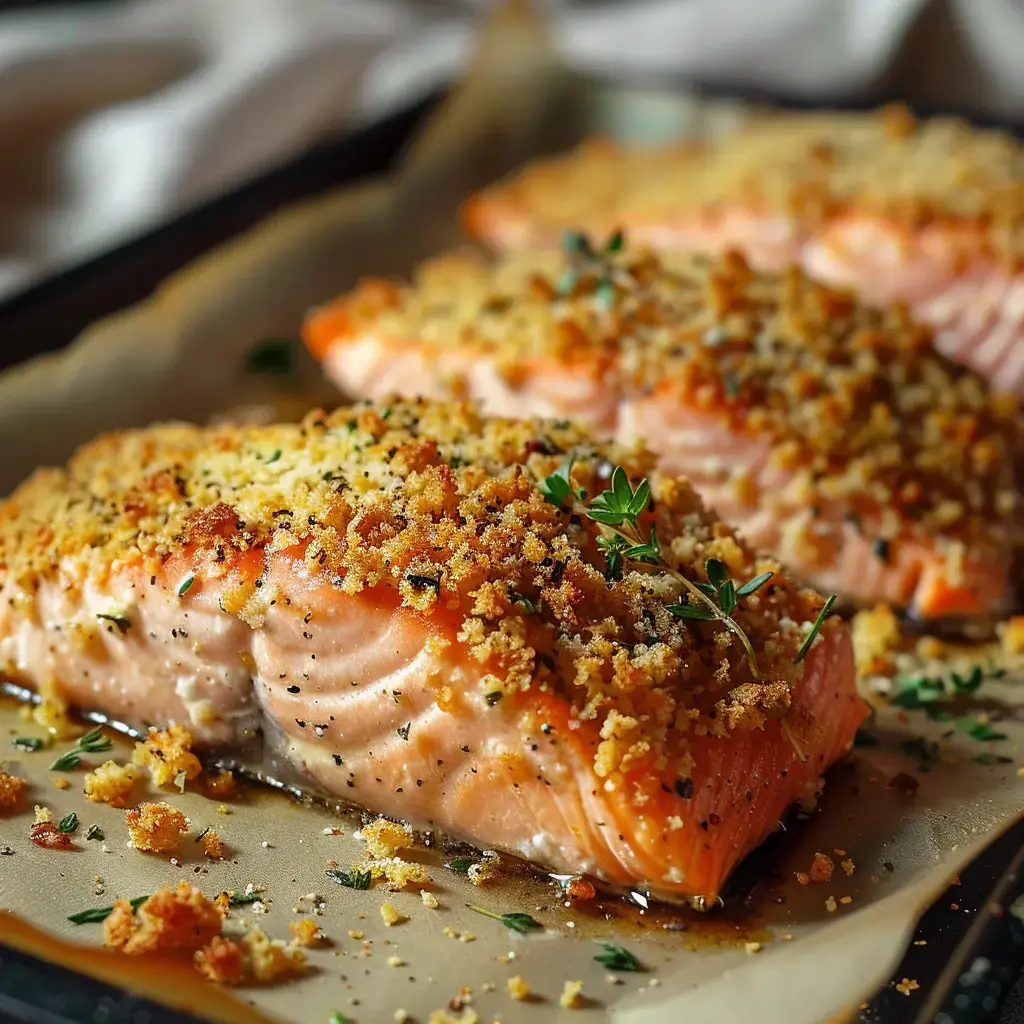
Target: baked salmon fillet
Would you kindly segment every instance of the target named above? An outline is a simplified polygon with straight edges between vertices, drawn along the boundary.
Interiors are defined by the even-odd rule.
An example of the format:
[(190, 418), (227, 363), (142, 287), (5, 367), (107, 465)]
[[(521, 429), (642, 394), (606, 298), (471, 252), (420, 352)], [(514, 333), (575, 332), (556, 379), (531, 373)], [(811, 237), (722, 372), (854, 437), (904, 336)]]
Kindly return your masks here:
[[(702, 503), (685, 481), (658, 474), (646, 449), (606, 445), (566, 423), (485, 418), (470, 403), (398, 402), (310, 414), (302, 424), (262, 427), (161, 426), (103, 437), (78, 451), (66, 469), (39, 471), (0, 506), (0, 665), (51, 698), (153, 724), (184, 723), (204, 744), (239, 744), (260, 728), (279, 738), (282, 754), (321, 789), (377, 812), (436, 828), (564, 872), (576, 872), (674, 897), (713, 897), (735, 864), (775, 829), (790, 805), (815, 795), (823, 772), (847, 751), (866, 710), (856, 691), (850, 634), (815, 592), (795, 587), (775, 562), (755, 557)], [(609, 487), (625, 502), (618, 528), (597, 523), (583, 505)], [(615, 529), (642, 533), (643, 552), (615, 541)]]
[(656, 255), (624, 246), (618, 235), (603, 249), (574, 233), (564, 251), (511, 254), (494, 264), (466, 252), (442, 256), (421, 267), (412, 286), (372, 279), (307, 317), (304, 338), (335, 384), (353, 397), (373, 397), (396, 388), (436, 396), (455, 394), (482, 402), (493, 413), (573, 417), (624, 443), (640, 437), (655, 452), (665, 473), (683, 474), (724, 520), (737, 526), (754, 550), (771, 551), (803, 581), (859, 605), (885, 599), (922, 619), (991, 617), (1008, 601), (1019, 504), (1015, 467), (1020, 431), (1018, 403), (1012, 396), (992, 394), (982, 379), (933, 352), (928, 330), (914, 324), (899, 307), (879, 312), (811, 281), (795, 268), (774, 276), (752, 272), (740, 256), (672, 255), (668, 267)]
[(561, 230), (579, 227), (603, 236), (623, 227), (634, 238), (669, 249), (708, 252), (737, 248), (760, 270), (779, 270), (793, 262), (824, 283), (852, 287), (864, 301), (880, 306), (903, 301), (918, 319), (935, 327), (934, 343), (940, 352), (982, 374), (995, 388), (1024, 395), (1024, 146), (1012, 137), (947, 119), (917, 121), (902, 107), (867, 114), (764, 114), (717, 141), (658, 149), (622, 149), (604, 140), (591, 140), (567, 155), (536, 163), (471, 198), (464, 206), (464, 223), (471, 234), (502, 250), (556, 244)]

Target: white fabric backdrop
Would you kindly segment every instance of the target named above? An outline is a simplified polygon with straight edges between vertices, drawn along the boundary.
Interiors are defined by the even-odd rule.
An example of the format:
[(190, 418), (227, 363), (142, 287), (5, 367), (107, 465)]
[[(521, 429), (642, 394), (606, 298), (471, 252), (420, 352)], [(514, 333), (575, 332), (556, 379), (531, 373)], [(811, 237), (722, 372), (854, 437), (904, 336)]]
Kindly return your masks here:
[[(381, 115), (459, 72), (472, 48), (476, 23), (494, 0), (125, 0), (105, 4), (0, 13), (0, 294), (125, 237), (297, 150), (331, 129)], [(653, 0), (589, 3), (578, 0), (542, 0), (553, 16), (557, 41), (571, 64), (613, 75), (671, 74), (836, 101), (864, 94), (884, 73), (925, 101), (961, 105), (997, 117), (1024, 120), (1024, 0)], [(899, 53), (913, 76), (892, 67)]]

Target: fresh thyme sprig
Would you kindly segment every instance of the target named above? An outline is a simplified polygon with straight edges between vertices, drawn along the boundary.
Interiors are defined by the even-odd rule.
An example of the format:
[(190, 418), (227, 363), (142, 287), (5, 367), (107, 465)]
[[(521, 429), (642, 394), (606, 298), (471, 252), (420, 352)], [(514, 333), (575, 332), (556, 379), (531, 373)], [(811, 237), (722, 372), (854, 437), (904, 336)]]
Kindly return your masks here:
[(736, 588), (723, 562), (708, 558), (705, 567), (709, 583), (695, 584), (665, 561), (653, 526), (646, 540), (641, 531), (639, 519), (650, 503), (650, 486), (645, 478), (633, 489), (624, 470), (617, 466), (611, 476), (611, 487), (587, 503), (585, 492), (572, 487), (570, 476), (574, 459), (571, 455), (557, 470), (542, 481), (540, 489), (547, 500), (561, 508), (568, 501), (573, 512), (597, 523), (603, 529), (598, 544), (607, 557), (606, 578), (610, 581), (620, 578), (624, 559), (631, 559), (655, 565), (682, 585), (690, 597), (687, 602), (670, 605), (668, 610), (678, 617), (705, 621), (718, 620), (736, 636), (744, 648), (754, 679), (761, 679), (755, 651), (747, 635), (731, 616), (739, 597), (750, 595), (771, 578), (772, 573), (762, 573)]
[(622, 230), (615, 231), (602, 249), (596, 248), (587, 235), (580, 230), (566, 230), (562, 237), (562, 248), (569, 261), (569, 267), (558, 282), (558, 294), (565, 295), (570, 294), (578, 282), (581, 272), (592, 271), (597, 277), (594, 294), (608, 310), (614, 305), (616, 269), (609, 258), (622, 250), (626, 241)]
[(543, 925), (527, 913), (513, 912), (501, 914), (476, 905), (467, 904), (468, 909), (498, 921), (511, 930), (524, 935), (531, 930), (541, 929)]
[(103, 735), (101, 726), (80, 737), (75, 747), (61, 755), (49, 766), (50, 770), (64, 771), (73, 769), (80, 764), (80, 753), (94, 753), (106, 751), (112, 748), (112, 741)]

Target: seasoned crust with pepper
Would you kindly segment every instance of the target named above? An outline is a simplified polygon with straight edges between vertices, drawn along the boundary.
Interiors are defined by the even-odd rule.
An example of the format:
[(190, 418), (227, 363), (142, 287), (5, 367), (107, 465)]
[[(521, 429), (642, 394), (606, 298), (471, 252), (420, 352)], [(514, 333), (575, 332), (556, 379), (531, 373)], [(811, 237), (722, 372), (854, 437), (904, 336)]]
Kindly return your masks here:
[(542, 367), (557, 367), (568, 379), (585, 377), (625, 402), (656, 394), (715, 420), (733, 436), (771, 442), (771, 467), (803, 478), (802, 503), (847, 501), (895, 523), (888, 535), (908, 523), (922, 536), (954, 540), (987, 550), (1005, 545), (1019, 504), (1013, 476), (1023, 438), (1018, 404), (1012, 397), (993, 395), (981, 379), (931, 351), (929, 332), (897, 308), (879, 312), (856, 302), (852, 295), (817, 285), (794, 268), (781, 275), (754, 274), (740, 257), (661, 256), (629, 247), (616, 253), (518, 253), (493, 264), (460, 252), (424, 263), (410, 287), (374, 279), (314, 313), (306, 325), (307, 341), (322, 354), (336, 344), (341, 362), (348, 346), (371, 336), (384, 344), (416, 343), (442, 353), (461, 351), (494, 364), (513, 390)]

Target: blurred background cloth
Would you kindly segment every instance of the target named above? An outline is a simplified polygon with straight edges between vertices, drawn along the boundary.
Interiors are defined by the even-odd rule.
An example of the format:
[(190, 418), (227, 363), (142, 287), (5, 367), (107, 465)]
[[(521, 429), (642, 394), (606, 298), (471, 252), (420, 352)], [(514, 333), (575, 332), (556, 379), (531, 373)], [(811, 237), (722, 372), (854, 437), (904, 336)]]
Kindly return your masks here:
[[(480, 22), (497, 0), (112, 0), (61, 6), (41, 4), (0, 13), (0, 296), (157, 223), (301, 149), (325, 134), (381, 116), (457, 76), (469, 58)], [(805, 101), (839, 103), (901, 97), (920, 104), (1009, 121), (1024, 121), (1024, 0), (535, 0), (551, 17), (554, 40), (570, 64), (587, 72), (660, 83), (689, 81), (764, 92)]]

